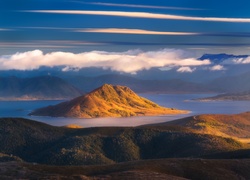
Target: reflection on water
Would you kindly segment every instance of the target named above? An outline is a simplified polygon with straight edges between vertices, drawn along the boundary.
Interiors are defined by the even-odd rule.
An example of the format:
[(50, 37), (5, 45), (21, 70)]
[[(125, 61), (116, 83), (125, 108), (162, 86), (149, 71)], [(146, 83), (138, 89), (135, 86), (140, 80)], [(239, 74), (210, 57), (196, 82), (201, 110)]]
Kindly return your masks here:
[(47, 123), (53, 125), (57, 126), (61, 126), (69, 124), (77, 124), (86, 127), (109, 126), (136, 126), (145, 124), (158, 123), (165, 122), (189, 116), (193, 115), (202, 114), (233, 114), (243, 112), (250, 111), (250, 101), (215, 101), (207, 102), (189, 101), (187, 100), (210, 96), (207, 94), (142, 94), (140, 95), (151, 100), (163, 106), (167, 107), (171, 107), (179, 109), (191, 110), (191, 114), (181, 115), (159, 116), (149, 117), (149, 116), (122, 118), (96, 118), (88, 119), (70, 118), (66, 118), (58, 117), (60, 118), (46, 117), (28, 116), (27, 114), (33, 110), (42, 107), (59, 103), (60, 101), (0, 101), (0, 117), (21, 117), (35, 120)]

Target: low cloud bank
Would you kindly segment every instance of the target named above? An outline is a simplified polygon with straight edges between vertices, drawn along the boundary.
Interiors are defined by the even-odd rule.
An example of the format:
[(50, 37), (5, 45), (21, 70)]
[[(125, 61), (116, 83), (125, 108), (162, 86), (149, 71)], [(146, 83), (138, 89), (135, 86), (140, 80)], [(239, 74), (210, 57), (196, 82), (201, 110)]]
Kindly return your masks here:
[(246, 57), (248, 58), (244, 58), (234, 59), (233, 62), (237, 64), (249, 64), (250, 62), (250, 57)]
[(32, 70), (40, 68), (42, 66), (54, 67), (59, 66), (64, 66), (63, 70), (65, 71), (73, 69), (77, 69), (91, 67), (97, 67), (110, 69), (114, 71), (129, 73), (135, 73), (141, 70), (153, 68), (173, 67), (177, 68), (179, 72), (191, 72), (195, 70), (195, 67), (199, 66), (208, 65), (212, 63), (208, 60), (198, 60), (195, 58), (190, 58), (188, 53), (186, 51), (173, 49), (163, 49), (156, 51), (148, 51), (146, 52), (138, 50), (132, 50), (124, 52), (115, 52), (97, 51), (93, 51), (76, 54), (68, 52), (54, 52), (46, 54), (39, 50), (37, 50), (19, 53), (13, 54), (15, 55), (0, 56), (0, 70), (8, 70), (12, 69), (19, 70)]
[(220, 65), (215, 65), (209, 68), (211, 69), (209, 70), (214, 71), (218, 71), (225, 70), (224, 66)]

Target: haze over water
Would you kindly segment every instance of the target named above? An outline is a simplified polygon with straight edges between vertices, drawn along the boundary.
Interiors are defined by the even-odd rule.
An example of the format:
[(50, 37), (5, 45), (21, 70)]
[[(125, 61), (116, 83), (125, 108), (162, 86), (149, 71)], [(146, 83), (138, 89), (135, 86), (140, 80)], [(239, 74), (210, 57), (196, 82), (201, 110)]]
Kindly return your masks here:
[(209, 94), (140, 94), (140, 95), (153, 101), (159, 104), (159, 105), (172, 108), (183, 109), (191, 111), (189, 114), (181, 115), (157, 116), (152, 117), (148, 116), (135, 117), (123, 118), (95, 118), (89, 119), (69, 118), (57, 117), (59, 118), (49, 117), (27, 116), (31, 111), (38, 108), (59, 103), (60, 101), (0, 101), (0, 117), (21, 117), (30, 119), (38, 121), (57, 126), (63, 126), (69, 124), (77, 124), (86, 127), (114, 126), (136, 126), (145, 124), (158, 123), (165, 122), (189, 116), (201, 114), (235, 114), (243, 112), (250, 111), (250, 101), (214, 101), (206, 102), (192, 101), (192, 99), (200, 98), (209, 96)]

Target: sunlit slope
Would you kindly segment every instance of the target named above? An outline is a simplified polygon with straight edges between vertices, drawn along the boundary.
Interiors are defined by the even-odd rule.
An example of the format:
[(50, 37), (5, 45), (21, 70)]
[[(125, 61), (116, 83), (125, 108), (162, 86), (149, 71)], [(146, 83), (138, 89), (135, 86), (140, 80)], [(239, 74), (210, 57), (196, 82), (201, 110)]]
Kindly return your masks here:
[(244, 113), (232, 115), (220, 115), (212, 114), (214, 115), (207, 114), (209, 115), (204, 115), (194, 116), (182, 119), (164, 123), (164, 125), (176, 125), (188, 128), (197, 132), (202, 133), (216, 135), (226, 137), (232, 137), (242, 141), (243, 142), (250, 142), (250, 112), (246, 112)]
[(153, 115), (176, 114), (188, 113), (188, 111), (180, 110), (169, 108), (162, 107), (153, 102), (139, 96), (127, 87), (123, 86), (115, 86), (106, 84), (94, 90), (88, 94), (74, 99), (70, 101), (61, 103), (57, 105), (53, 106), (46, 107), (35, 111), (30, 114), (35, 115), (47, 116), (62, 117), (60, 116), (67, 117), (91, 118), (96, 117), (125, 117), (136, 116)]

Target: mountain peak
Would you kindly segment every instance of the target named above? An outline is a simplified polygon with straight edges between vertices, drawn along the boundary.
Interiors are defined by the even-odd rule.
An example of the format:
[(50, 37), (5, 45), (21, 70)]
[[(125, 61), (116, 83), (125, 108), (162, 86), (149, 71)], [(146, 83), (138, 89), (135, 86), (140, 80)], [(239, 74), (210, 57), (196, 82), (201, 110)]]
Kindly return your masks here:
[(120, 90), (129, 91), (133, 91), (131, 89), (126, 86), (115, 85), (109, 84), (104, 84), (100, 87), (96, 89), (99, 90), (97, 89), (107, 90), (111, 90), (111, 89), (116, 91)]
[(108, 84), (104, 84), (104, 85), (94, 90), (88, 94), (60, 104), (39, 109), (30, 114), (34, 115), (51, 116), (78, 117), (82, 118), (103, 117), (127, 117), (131, 116), (154, 115), (173, 114), (177, 114), (188, 113), (188, 111), (179, 110), (171, 108), (162, 107), (151, 101), (146, 99), (139, 96), (135, 93), (129, 88), (125, 86), (113, 85)]
[(110, 100), (126, 98), (128, 95), (131, 96), (137, 96), (131, 89), (125, 86), (115, 85), (107, 84), (105, 84), (100, 87), (96, 89), (89, 93), (89, 96), (96, 96), (102, 98), (106, 100)]

